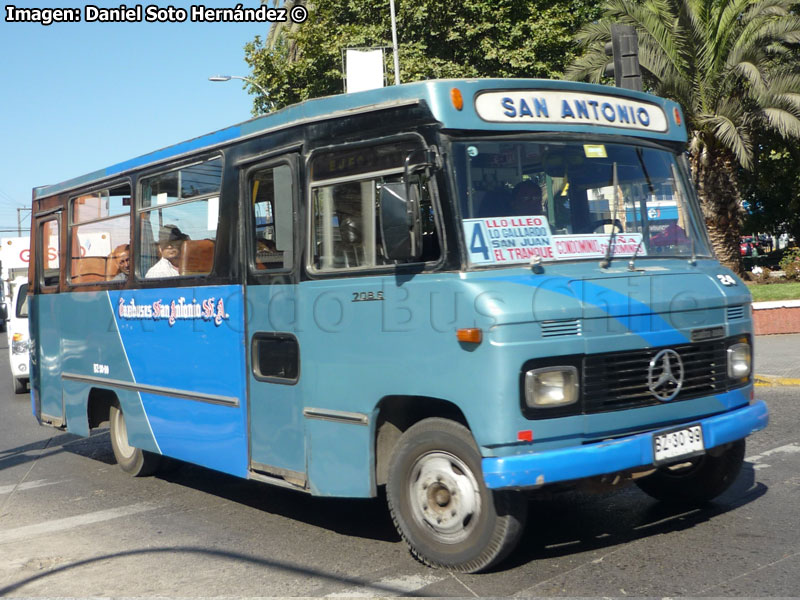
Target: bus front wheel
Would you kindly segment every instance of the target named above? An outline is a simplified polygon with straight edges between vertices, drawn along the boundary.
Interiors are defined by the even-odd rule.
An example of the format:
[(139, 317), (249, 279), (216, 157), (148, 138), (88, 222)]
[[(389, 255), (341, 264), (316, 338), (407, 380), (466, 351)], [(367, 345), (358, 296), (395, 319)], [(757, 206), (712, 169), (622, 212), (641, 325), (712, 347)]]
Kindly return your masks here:
[(123, 471), (135, 477), (151, 475), (157, 470), (161, 459), (160, 455), (154, 454), (134, 447), (129, 444), (126, 424), (124, 415), (119, 405), (111, 405), (109, 414), (110, 434), (113, 452), (117, 462)]
[(416, 558), (429, 566), (470, 573), (487, 569), (507, 556), (517, 544), (523, 530), (527, 512), (527, 503), (520, 493), (494, 492), (486, 487), (482, 477), (481, 457), (470, 431), (460, 424), (441, 418), (428, 418), (412, 426), (400, 438), (390, 460), (386, 490), (389, 508), (396, 527)]

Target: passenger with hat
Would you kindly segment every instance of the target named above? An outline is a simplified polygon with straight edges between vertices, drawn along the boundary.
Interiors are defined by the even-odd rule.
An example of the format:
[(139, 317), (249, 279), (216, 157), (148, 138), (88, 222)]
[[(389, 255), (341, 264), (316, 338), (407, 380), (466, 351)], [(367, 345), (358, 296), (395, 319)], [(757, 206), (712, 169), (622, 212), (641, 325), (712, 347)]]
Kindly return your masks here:
[(183, 241), (189, 239), (189, 236), (185, 234), (175, 225), (166, 225), (161, 227), (159, 234), (158, 248), (160, 260), (153, 265), (147, 272), (145, 278), (156, 278), (175, 277), (181, 275), (178, 267), (180, 260)]

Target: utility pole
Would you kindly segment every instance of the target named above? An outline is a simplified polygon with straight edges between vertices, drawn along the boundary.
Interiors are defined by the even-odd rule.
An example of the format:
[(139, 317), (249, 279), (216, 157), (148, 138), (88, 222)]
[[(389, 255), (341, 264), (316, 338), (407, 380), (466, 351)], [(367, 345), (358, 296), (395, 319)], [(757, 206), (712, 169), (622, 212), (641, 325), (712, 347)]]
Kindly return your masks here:
[(397, 36), (395, 9), (394, 0), (390, 0), (390, 8), (392, 32), (393, 46), (394, 71), (395, 73), (395, 85), (400, 85), (399, 62)]
[(30, 213), (33, 210), (30, 208), (17, 208), (18, 224), (18, 236), (22, 238), (22, 211), (26, 211)]

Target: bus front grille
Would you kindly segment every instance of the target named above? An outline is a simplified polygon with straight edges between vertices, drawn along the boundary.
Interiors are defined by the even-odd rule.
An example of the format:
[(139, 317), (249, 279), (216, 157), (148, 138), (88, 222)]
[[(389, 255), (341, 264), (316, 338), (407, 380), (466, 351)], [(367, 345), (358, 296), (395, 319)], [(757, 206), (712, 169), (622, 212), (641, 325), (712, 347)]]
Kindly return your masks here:
[[(662, 404), (650, 391), (648, 383), (648, 371), (650, 362), (663, 348), (650, 348), (636, 350), (586, 356), (583, 361), (583, 400), (585, 413), (593, 413)], [(684, 368), (683, 384), (678, 394), (671, 402), (677, 402), (728, 391), (726, 341), (720, 340), (712, 342), (689, 344), (670, 348), (679, 354)]]

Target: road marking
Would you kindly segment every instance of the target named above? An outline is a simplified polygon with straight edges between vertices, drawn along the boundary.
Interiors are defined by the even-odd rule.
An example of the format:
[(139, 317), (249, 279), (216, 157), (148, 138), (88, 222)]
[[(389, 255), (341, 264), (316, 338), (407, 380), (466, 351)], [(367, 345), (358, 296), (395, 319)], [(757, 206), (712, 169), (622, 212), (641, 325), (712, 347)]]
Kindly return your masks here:
[(769, 450), (763, 452), (758, 454), (747, 457), (743, 460), (754, 464), (753, 468), (756, 470), (770, 467), (770, 465), (765, 463), (761, 463), (762, 459), (772, 455), (781, 453), (792, 454), (800, 453), (800, 444), (792, 443)]
[(377, 595), (388, 595), (398, 596), (410, 593), (442, 580), (446, 578), (434, 575), (407, 575), (396, 577), (388, 577), (364, 586), (326, 595), (325, 597), (335, 598), (338, 597), (373, 597)]
[(789, 378), (780, 376), (764, 375), (754, 375), (754, 384), (756, 387), (789, 386), (800, 386), (800, 378)]
[(691, 595), (698, 595), (707, 593), (710, 590), (723, 585), (728, 585), (732, 582), (737, 580), (754, 574), (764, 569), (769, 568), (787, 560), (800, 556), (800, 552), (796, 552), (790, 555), (785, 555), (781, 558), (774, 561), (768, 564), (760, 566), (750, 571), (741, 574), (731, 579), (726, 579), (725, 581), (715, 584)]
[(138, 513), (155, 509), (157, 505), (150, 503), (139, 503), (134, 505), (99, 511), (61, 519), (57, 519), (4, 531), (0, 531), (0, 544), (11, 542), (70, 529), (132, 515)]
[(15, 485), (0, 486), (0, 495), (8, 494), (13, 492), (36, 488), (55, 484), (61, 482), (49, 482), (45, 480), (35, 480), (37, 481), (26, 482)]

